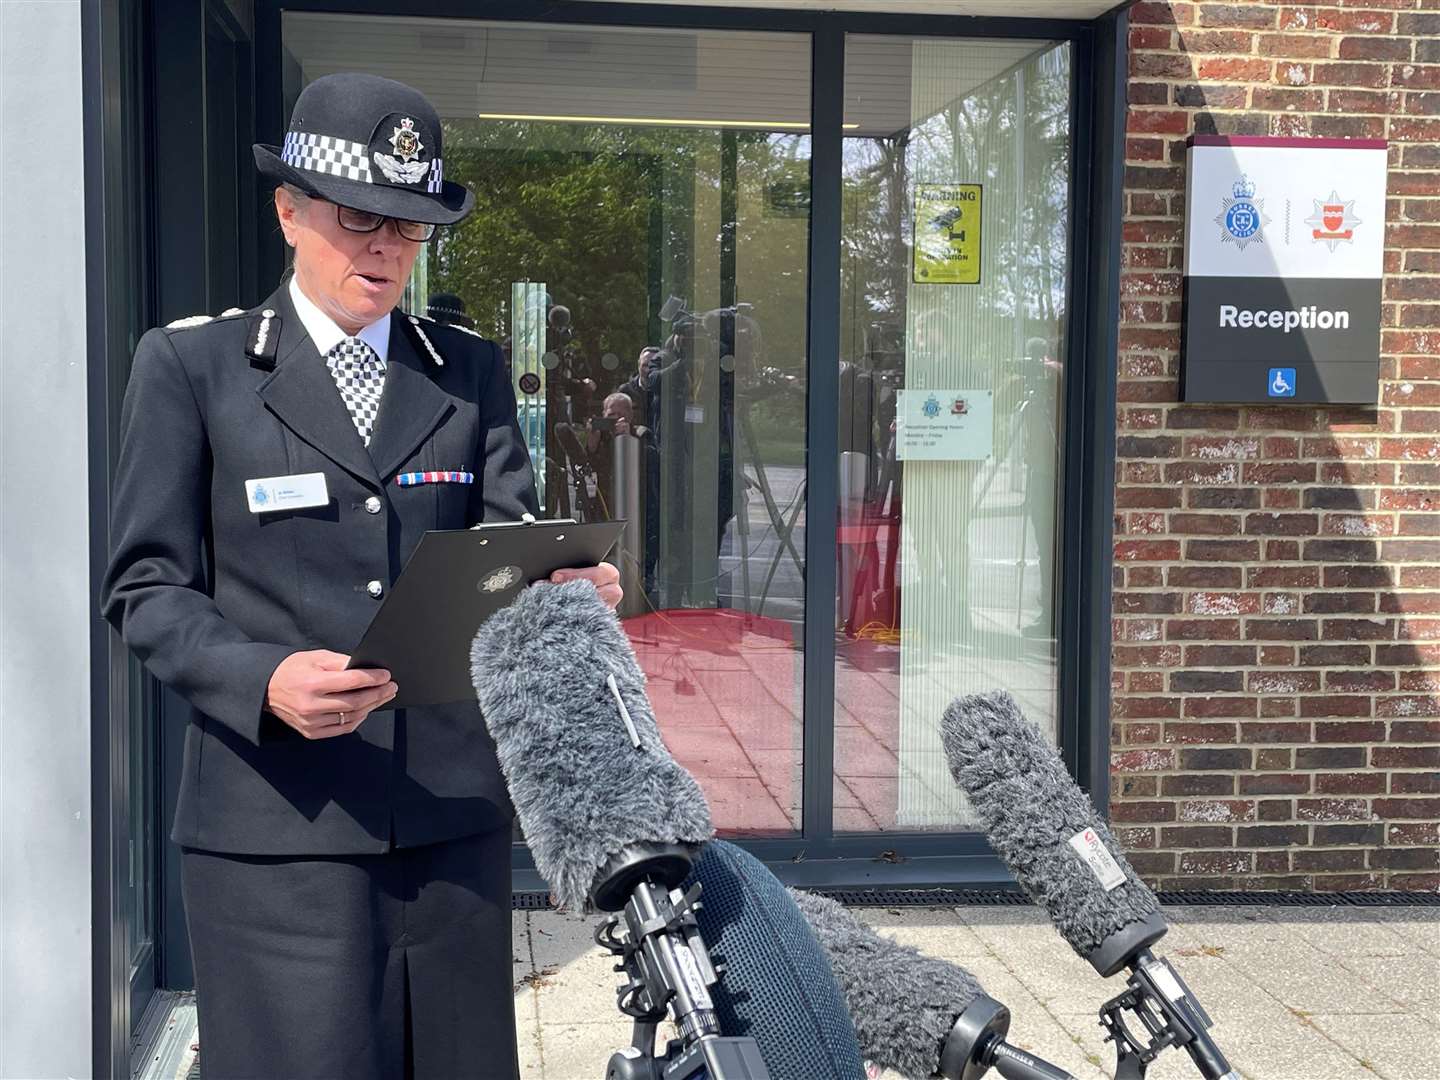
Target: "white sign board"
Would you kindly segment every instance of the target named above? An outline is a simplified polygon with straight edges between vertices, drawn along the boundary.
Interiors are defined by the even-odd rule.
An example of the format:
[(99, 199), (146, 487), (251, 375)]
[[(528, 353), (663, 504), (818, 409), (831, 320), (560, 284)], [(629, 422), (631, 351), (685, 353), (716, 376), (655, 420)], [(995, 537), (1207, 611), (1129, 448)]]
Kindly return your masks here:
[(989, 390), (936, 389), (932, 390), (899, 390), (897, 396), (896, 422), (897, 428), (897, 457), (902, 460), (929, 460), (933, 461), (986, 460), (993, 455), (993, 392)]
[(1233, 136), (1193, 136), (1187, 154), (1183, 401), (1374, 403), (1378, 389), (1378, 362), (1386, 202), (1387, 148), (1385, 141)]

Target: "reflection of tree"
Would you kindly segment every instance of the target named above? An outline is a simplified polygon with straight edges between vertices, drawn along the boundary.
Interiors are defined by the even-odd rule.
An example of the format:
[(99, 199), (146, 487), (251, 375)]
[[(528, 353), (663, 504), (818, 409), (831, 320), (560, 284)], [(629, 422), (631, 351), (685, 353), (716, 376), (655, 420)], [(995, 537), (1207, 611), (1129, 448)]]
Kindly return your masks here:
[[(446, 126), (446, 176), (475, 191), (475, 212), (455, 228), (441, 231), (431, 249), (431, 289), (458, 293), (482, 332), (501, 339), (508, 331), (511, 281), (543, 281), (552, 301), (570, 308), (578, 345), (592, 360), (609, 350), (619, 355), (627, 377), (641, 346), (660, 343), (665, 331), (657, 317), (663, 289), (690, 299), (718, 292), (714, 281), (696, 282), (694, 265), (713, 275), (716, 258), (702, 246), (719, 246), (721, 222), (703, 218), (701, 194), (720, 189), (720, 130), (454, 120)], [(805, 362), (805, 230), (766, 228), (764, 196), (771, 180), (807, 177), (809, 138), (739, 131), (739, 184), (742, 194), (737, 232), (743, 295), (764, 324), (770, 357), (797, 369)], [(745, 281), (769, 283), (759, 296), (743, 294)], [(784, 293), (787, 310), (767, 310)]]
[(631, 360), (645, 342), (650, 293), (647, 270), (656, 164), (608, 148), (535, 151), (479, 145), (462, 137), (463, 146), (447, 154), (447, 174), (471, 187), (476, 196), (476, 211), (458, 226), (439, 233), (431, 254), (431, 288), (460, 294), (481, 331), (500, 339), (508, 334), (511, 281), (543, 281), (555, 302), (569, 306), (580, 347), (595, 356), (613, 350)]
[(913, 232), (912, 213), (915, 184), (937, 182), (982, 183), (985, 189), (984, 230), (987, 305), (1000, 314), (1025, 321), (1020, 333), (1053, 334), (1063, 310), (1066, 278), (1069, 181), (1069, 50), (1062, 46), (1032, 55), (1021, 64), (957, 98), (892, 137), (845, 140), (844, 329), (848, 359), (861, 360), (863, 343), (879, 323), (903, 334)]
[[(671, 292), (695, 304), (720, 295), (718, 255), (725, 223), (718, 221), (722, 132), (718, 129), (454, 120), (446, 124), (446, 175), (475, 191), (476, 211), (458, 226), (439, 232), (429, 252), (429, 288), (459, 294), (481, 332), (500, 340), (510, 333), (511, 282), (525, 280), (543, 282), (552, 302), (570, 307), (575, 335), (572, 348), (588, 360), (603, 392), (632, 375), (640, 347), (663, 342), (669, 328), (658, 319), (659, 307)], [(764, 331), (766, 362), (803, 376), (805, 341), (809, 137), (754, 131), (736, 132), (736, 300), (750, 304)], [(775, 417), (773, 438), (803, 444), (803, 426)], [(602, 373), (594, 361), (608, 351), (620, 356), (620, 370)], [(801, 217), (785, 221), (798, 204)]]

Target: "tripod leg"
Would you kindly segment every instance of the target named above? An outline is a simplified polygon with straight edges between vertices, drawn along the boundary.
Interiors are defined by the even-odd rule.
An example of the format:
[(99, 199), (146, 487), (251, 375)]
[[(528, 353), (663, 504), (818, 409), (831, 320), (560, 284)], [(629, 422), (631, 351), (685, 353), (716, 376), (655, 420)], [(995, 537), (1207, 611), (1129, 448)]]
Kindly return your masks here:
[[(797, 501), (789, 519), (779, 531), (784, 541), (784, 546), (778, 549), (772, 558), (761, 592), (760, 603), (756, 613), (761, 615), (772, 582), (785, 551), (785, 547), (789, 547), (793, 556), (794, 548), (789, 541), (805, 503), (805, 482), (801, 481), (802, 492), (797, 495)], [(797, 558), (796, 565), (804, 577), (803, 565)]]
[(748, 499), (745, 492), (753, 482), (744, 474), (742, 465), (741, 472), (742, 479), (740, 505), (737, 510), (737, 530), (739, 534), (741, 550), (741, 568), (742, 586), (746, 611), (750, 610), (752, 602), (750, 571), (750, 528), (748, 516)]
[(784, 548), (788, 550), (798, 570), (803, 573), (803, 561), (790, 538), (789, 534), (784, 531), (784, 518), (777, 503), (774, 498), (748, 415), (742, 412), (739, 417), (742, 436), (756, 472), (756, 483), (764, 500), (770, 521), (778, 536), (782, 539)]

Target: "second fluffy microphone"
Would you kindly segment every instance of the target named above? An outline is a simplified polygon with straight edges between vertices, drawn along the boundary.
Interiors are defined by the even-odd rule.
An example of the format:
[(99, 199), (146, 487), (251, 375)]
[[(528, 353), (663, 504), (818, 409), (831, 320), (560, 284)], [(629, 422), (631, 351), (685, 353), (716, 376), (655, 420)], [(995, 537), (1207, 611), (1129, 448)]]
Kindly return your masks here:
[(584, 910), (598, 871), (614, 856), (635, 844), (701, 844), (713, 834), (707, 802), (695, 779), (673, 759), (663, 742), (645, 690), (645, 681), (618, 620), (598, 599), (589, 581), (560, 585), (538, 584), (521, 592), (514, 602), (484, 623), (471, 646), (472, 674), (483, 718), (492, 737), (524, 835), (540, 872), (565, 908)]

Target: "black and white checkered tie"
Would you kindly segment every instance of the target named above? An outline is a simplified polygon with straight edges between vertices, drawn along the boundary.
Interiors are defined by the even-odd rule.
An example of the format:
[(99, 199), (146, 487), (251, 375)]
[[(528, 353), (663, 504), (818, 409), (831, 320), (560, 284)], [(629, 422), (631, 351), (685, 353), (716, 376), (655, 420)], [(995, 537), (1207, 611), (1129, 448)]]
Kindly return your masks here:
[(330, 350), (326, 357), (326, 362), (347, 409), (364, 444), (368, 447), (376, 419), (385, 380), (385, 363), (368, 344), (356, 337), (345, 337)]

